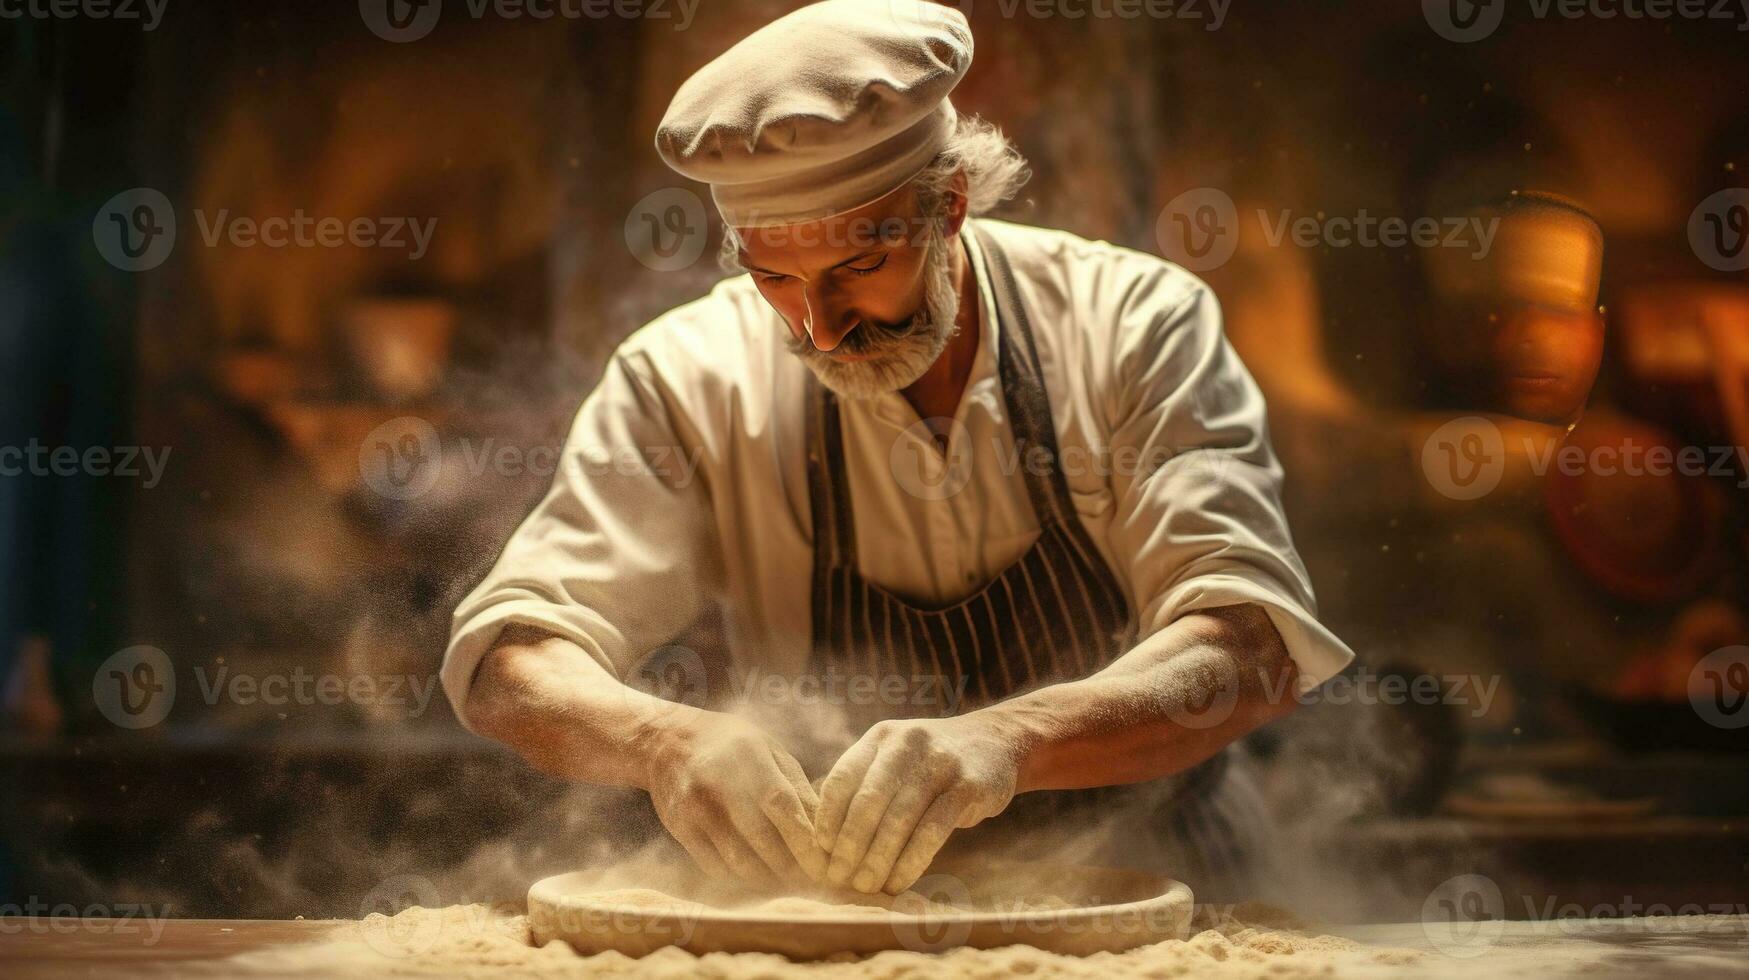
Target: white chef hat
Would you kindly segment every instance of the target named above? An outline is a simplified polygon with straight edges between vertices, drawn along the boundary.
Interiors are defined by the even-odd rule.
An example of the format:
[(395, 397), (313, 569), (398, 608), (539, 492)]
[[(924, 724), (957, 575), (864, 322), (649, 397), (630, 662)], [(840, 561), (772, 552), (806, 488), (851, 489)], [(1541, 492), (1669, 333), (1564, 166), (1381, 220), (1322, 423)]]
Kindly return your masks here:
[(826, 0), (804, 7), (761, 28), (700, 69), (680, 87), (658, 129), (655, 147), (668, 165), (685, 176), (708, 183), (725, 221), (732, 226), (773, 225), (812, 221), (869, 204), (905, 184), (935, 158), (954, 128), (957, 117), (948, 96), (971, 65), (974, 41), (960, 11), (924, 0)]

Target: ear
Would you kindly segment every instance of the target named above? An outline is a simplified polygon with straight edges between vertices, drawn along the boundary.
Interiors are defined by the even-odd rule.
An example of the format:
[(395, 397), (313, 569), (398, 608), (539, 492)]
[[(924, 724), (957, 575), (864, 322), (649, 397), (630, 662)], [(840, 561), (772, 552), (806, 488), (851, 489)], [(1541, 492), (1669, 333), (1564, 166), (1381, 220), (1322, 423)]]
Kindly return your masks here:
[(968, 215), (969, 203), (968, 192), (968, 182), (964, 171), (960, 170), (954, 174), (950, 188), (945, 234), (950, 238), (959, 233)]

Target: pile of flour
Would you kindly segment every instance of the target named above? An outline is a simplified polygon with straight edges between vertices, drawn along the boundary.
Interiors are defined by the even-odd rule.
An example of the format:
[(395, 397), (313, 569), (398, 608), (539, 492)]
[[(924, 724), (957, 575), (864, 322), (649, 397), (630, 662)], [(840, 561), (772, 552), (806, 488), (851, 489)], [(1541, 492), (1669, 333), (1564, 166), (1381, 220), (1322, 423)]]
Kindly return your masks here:
[[(1212, 977), (1227, 980), (1284, 980), (1375, 972), (1415, 962), (1421, 955), (1413, 951), (1370, 948), (1341, 938), (1317, 935), (1281, 911), (1258, 905), (1200, 913), (1190, 940), (1163, 942), (1118, 954), (1102, 953), (1087, 957), (1063, 956), (1020, 944), (991, 950), (957, 949), (940, 955), (894, 950), (867, 957), (798, 964), (772, 954), (710, 954), (700, 957), (669, 947), (638, 960), (613, 952), (584, 957), (562, 942), (533, 947), (527, 916), (509, 908), (458, 904), (438, 909), (413, 907), (393, 916), (373, 915), (360, 922), (339, 924), (326, 939), (307, 945), (241, 955), (215, 964), (217, 976), (311, 974), (350, 977), (655, 977), (760, 980), (795, 977), (810, 980), (897, 980), (910, 977), (989, 978), (1016, 976), (1110, 978)], [(635, 902), (674, 902), (664, 893), (645, 890), (648, 894), (625, 896)], [(778, 902), (803, 902), (842, 915), (844, 907), (779, 898)], [(887, 909), (864, 905), (864, 912), (887, 914)]]

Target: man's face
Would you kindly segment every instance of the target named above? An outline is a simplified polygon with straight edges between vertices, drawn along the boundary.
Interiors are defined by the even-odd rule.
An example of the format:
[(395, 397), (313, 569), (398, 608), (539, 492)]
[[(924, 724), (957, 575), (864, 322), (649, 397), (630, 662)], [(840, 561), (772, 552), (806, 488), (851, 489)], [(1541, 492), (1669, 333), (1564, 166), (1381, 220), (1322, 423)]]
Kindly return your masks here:
[(1593, 221), (1579, 213), (1551, 207), (1528, 207), (1497, 216), (1484, 211), (1495, 223), (1493, 247), (1485, 256), (1473, 257), (1454, 249), (1433, 257), (1436, 304), (1423, 322), (1432, 328), (1431, 346), (1449, 383), (1473, 401), (1465, 406), (1551, 424), (1569, 423), (1581, 414), (1601, 365), (1605, 330), (1597, 305), (1601, 276), (1602, 234)]
[(916, 195), (908, 187), (868, 206), (815, 222), (782, 226), (738, 228), (743, 245), (740, 258), (765, 298), (784, 319), (790, 332), (789, 347), (829, 388), (846, 397), (868, 398), (910, 386), (934, 363), (952, 335), (959, 304), (949, 265), (949, 242), (938, 228), (922, 218)]

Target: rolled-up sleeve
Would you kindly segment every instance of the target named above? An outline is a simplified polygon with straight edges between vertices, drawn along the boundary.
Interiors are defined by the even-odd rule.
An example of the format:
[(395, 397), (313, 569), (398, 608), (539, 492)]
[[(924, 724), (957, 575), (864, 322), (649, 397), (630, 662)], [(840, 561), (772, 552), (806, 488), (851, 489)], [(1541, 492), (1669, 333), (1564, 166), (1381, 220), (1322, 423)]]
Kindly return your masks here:
[(707, 483), (695, 441), (680, 438), (672, 399), (664, 397), (638, 363), (622, 354), (615, 357), (574, 420), (550, 491), (517, 530), (484, 580), (457, 608), (441, 674), (443, 688), (465, 725), (464, 706), (478, 665), (506, 626), (523, 624), (568, 639), (620, 678), (648, 651), (674, 637), (695, 619), (718, 576)]
[(1116, 468), (1113, 483), (1116, 504), (1109, 546), (1126, 569), (1138, 602), (1140, 635), (1146, 637), (1193, 610), (1253, 602), (1267, 611), (1308, 687), (1326, 681), (1353, 660), (1353, 652), (1318, 621), (1310, 579), (1293, 544), (1279, 495), (1283, 473), (1268, 440), (1263, 396), (1223, 334), (1219, 304), (1208, 288), (1181, 270), (1165, 268), (1128, 296), (1114, 349), (1114, 382), (1105, 406), (1114, 459), (1134, 459), (1136, 466)]

